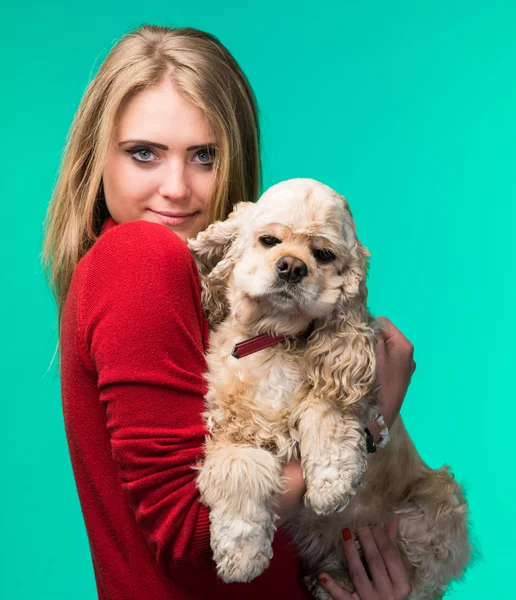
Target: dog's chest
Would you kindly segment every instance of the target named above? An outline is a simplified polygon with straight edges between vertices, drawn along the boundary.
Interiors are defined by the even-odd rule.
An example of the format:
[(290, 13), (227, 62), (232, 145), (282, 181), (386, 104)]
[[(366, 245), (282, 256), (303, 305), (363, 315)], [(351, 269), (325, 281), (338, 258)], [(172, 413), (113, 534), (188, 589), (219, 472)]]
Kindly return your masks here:
[(209, 368), (208, 381), (213, 392), (207, 395), (215, 404), (224, 404), (236, 411), (237, 406), (245, 407), (253, 413), (259, 412), (265, 421), (273, 422), (285, 417), (301, 387), (302, 351), (281, 344), (273, 347), (263, 349), (239, 359), (235, 358), (230, 354), (235, 342), (232, 336), (223, 336), (225, 332), (223, 328), (214, 338), (208, 358)]
[(292, 405), (292, 401), (299, 389), (301, 381), (300, 367), (299, 360), (294, 360), (290, 357), (282, 356), (280, 352), (275, 357), (264, 364), (257, 360), (255, 365), (248, 364), (247, 368), (253, 374), (256, 401), (265, 407), (269, 407), (273, 412), (281, 412), (287, 410)]

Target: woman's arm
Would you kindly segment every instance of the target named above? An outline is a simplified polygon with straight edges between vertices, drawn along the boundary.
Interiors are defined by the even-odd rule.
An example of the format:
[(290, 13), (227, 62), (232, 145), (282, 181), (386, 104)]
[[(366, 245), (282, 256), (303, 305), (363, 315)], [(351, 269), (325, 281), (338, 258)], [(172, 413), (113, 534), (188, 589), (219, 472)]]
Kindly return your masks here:
[[(380, 390), (378, 398), (378, 409), (384, 416), (387, 426), (391, 427), (398, 415), (416, 366), (413, 357), (414, 348), (410, 341), (385, 317), (378, 317), (385, 327), (378, 336), (377, 353), (377, 375), (380, 386)], [(279, 514), (278, 525), (295, 515), (301, 504), (306, 488), (302, 474), (301, 466), (299, 461), (292, 461), (284, 467), (283, 474), (288, 480), (285, 491), (279, 501), (277, 513)]]
[(133, 510), (137, 524), (162, 570), (173, 578), (186, 578), (194, 572), (197, 578), (212, 569), (208, 509), (199, 502), (194, 466), (202, 457), (206, 431), (201, 415), (204, 409), (205, 371), (203, 324), (198, 276), (195, 265), (186, 245), (174, 234), (161, 225), (139, 221), (119, 225), (101, 236), (88, 255), (79, 295), (77, 350), (99, 391), (99, 401), (104, 405), (107, 429), (113, 458), (118, 464), (120, 483)]
[(378, 398), (378, 408), (385, 419), (387, 426), (391, 427), (399, 413), (416, 366), (413, 358), (414, 348), (411, 342), (385, 317), (378, 318), (386, 328), (380, 332), (377, 345), (377, 375), (380, 387)]

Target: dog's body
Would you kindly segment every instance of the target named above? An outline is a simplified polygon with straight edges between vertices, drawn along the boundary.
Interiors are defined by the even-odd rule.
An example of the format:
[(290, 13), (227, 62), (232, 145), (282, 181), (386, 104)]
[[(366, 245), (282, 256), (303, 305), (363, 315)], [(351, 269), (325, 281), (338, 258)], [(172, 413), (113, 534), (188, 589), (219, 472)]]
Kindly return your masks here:
[[(225, 581), (250, 581), (266, 568), (272, 555), (271, 544), (275, 529), (275, 504), (282, 490), (281, 467), (293, 457), (300, 457), (306, 484), (305, 508), (287, 525), (299, 549), (307, 577), (307, 585), (317, 599), (330, 597), (315, 577), (324, 569), (348, 589), (352, 589), (341, 546), (340, 532), (344, 526), (353, 529), (371, 522), (381, 523), (395, 512), (400, 515), (399, 543), (411, 575), (412, 599), (440, 598), (450, 580), (460, 576), (469, 559), (466, 504), (462, 492), (446, 469), (432, 471), (421, 461), (399, 417), (391, 431), (392, 442), (377, 453), (367, 456), (364, 428), (373, 413), (377, 390), (375, 352), (377, 324), (366, 309), (367, 288), (365, 284), (368, 252), (357, 239), (353, 220), (345, 199), (317, 181), (300, 179), (281, 183), (268, 190), (257, 204), (241, 203), (227, 221), (214, 224), (190, 243), (200, 269), (205, 307), (215, 329), (210, 341), (206, 420), (210, 434), (198, 479), (202, 500), (210, 507), (211, 543), (219, 574)], [(283, 341), (239, 360), (231, 354), (236, 343), (264, 334), (295, 336), (303, 332), (307, 335)]]

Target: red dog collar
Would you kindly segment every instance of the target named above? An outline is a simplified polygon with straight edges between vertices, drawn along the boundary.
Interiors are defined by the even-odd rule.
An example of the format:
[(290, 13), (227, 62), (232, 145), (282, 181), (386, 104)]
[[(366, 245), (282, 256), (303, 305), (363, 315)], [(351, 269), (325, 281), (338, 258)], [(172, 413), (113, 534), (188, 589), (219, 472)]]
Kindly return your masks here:
[(285, 340), (296, 338), (303, 336), (305, 332), (299, 334), (274, 336), (269, 334), (265, 334), (253, 337), (236, 344), (233, 349), (231, 355), (236, 358), (239, 359), (263, 349), (277, 344)]

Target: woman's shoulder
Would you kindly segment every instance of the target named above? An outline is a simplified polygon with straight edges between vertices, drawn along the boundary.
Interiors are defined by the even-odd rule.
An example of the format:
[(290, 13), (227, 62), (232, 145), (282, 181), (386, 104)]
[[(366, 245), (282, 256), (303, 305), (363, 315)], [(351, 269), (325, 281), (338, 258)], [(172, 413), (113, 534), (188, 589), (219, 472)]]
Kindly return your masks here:
[(158, 324), (186, 310), (185, 304), (191, 304), (192, 323), (196, 314), (201, 312), (200, 283), (195, 262), (185, 242), (163, 225), (142, 221), (136, 221), (116, 225), (103, 232), (86, 255), (76, 271), (77, 279), (74, 287), (81, 323), (87, 323), (89, 319), (94, 321), (114, 319), (121, 327), (137, 318), (142, 324)]
[(82, 297), (95, 296), (102, 293), (133, 296), (140, 290), (148, 296), (166, 289), (176, 289), (180, 291), (185, 285), (199, 287), (198, 273), (195, 262), (185, 242), (163, 225), (144, 221), (135, 221), (115, 225), (104, 231), (77, 266), (72, 281), (72, 287), (76, 288)]
[(88, 253), (90, 261), (121, 259), (125, 262), (133, 260), (140, 261), (149, 259), (158, 261), (174, 259), (174, 263), (179, 262), (194, 263), (193, 258), (185, 242), (163, 225), (141, 220), (118, 224), (103, 232)]

